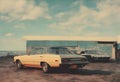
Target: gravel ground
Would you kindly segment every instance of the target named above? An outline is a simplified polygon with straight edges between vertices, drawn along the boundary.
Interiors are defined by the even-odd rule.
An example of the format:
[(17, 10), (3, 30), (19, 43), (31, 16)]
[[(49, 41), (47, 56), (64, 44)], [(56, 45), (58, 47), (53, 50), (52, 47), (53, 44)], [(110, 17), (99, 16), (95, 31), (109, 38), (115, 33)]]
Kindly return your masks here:
[(12, 63), (12, 59), (10, 58), (0, 58), (0, 82), (120, 82), (120, 63), (112, 62), (114, 63), (106, 62), (108, 63), (103, 62), (91, 63), (86, 66), (83, 68), (78, 70), (66, 71), (53, 71), (53, 72), (48, 74), (44, 74), (41, 69), (35, 68), (25, 68), (21, 70), (18, 70), (14, 64)]

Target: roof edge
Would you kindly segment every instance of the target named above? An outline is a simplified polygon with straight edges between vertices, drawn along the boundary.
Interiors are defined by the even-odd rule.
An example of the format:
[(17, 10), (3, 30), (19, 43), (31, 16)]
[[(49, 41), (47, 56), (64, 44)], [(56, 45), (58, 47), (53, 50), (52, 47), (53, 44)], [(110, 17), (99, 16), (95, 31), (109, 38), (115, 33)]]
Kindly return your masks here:
[[(104, 37), (90, 36), (81, 36), (83, 37), (79, 36), (24, 36), (23, 39), (26, 40), (59, 40), (66, 41), (64, 40), (71, 41), (75, 41), (73, 40), (82, 41), (117, 41), (117, 37)], [(120, 43), (120, 39), (119, 37), (119, 41)]]

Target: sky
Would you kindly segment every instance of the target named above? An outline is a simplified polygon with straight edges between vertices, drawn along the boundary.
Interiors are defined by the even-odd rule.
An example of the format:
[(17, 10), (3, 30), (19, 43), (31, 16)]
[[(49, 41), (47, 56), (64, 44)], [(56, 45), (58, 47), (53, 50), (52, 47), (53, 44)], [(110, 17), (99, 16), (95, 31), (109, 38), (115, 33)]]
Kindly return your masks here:
[(0, 51), (3, 50), (25, 50), (26, 48), (26, 41), (22, 39), (25, 36), (74, 36), (97, 36), (116, 37), (120, 35), (120, 0), (0, 0)]

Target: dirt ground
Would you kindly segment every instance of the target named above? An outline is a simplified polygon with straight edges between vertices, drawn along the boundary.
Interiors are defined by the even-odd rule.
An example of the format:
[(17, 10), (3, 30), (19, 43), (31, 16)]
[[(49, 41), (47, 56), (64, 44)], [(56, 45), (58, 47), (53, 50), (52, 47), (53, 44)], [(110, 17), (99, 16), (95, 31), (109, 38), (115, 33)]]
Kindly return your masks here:
[(25, 68), (21, 70), (18, 70), (12, 62), (12, 59), (8, 58), (0, 58), (0, 82), (120, 82), (120, 63), (112, 62), (113, 63), (108, 62), (108, 63), (99, 62), (95, 63), (91, 63), (86, 66), (82, 69), (70, 71), (56, 71), (48, 74), (44, 74), (41, 69), (33, 68)]

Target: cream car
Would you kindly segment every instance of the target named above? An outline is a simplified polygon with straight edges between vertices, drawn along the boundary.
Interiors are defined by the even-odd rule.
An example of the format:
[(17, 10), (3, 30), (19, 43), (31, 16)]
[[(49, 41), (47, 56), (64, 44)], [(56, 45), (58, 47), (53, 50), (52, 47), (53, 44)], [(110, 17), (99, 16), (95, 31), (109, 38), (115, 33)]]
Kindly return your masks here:
[(86, 58), (86, 57), (74, 54), (69, 50), (67, 48), (61, 47), (42, 47), (44, 48), (39, 48), (35, 50), (34, 50), (33, 54), (28, 55), (16, 56), (14, 57), (14, 61), (19, 69), (23, 68), (25, 66), (29, 67), (33, 67), (42, 68), (43, 72), (48, 73), (46, 72), (50, 72), (52, 68), (66, 68), (64, 69), (71, 68), (79, 68), (85, 66), (87, 63), (88, 65), (88, 62)]

